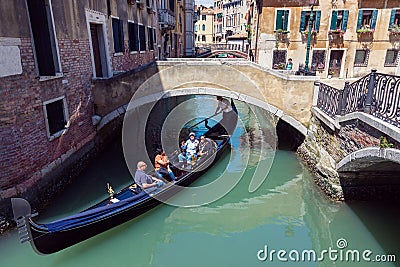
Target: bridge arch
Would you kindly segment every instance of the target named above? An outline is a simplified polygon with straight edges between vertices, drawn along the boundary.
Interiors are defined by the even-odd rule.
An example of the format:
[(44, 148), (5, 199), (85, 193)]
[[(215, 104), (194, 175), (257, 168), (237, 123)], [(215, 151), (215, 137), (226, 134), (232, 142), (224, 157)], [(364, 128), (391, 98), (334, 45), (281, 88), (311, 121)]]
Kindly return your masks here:
[(378, 170), (382, 172), (400, 172), (400, 150), (396, 149), (390, 148), (383, 149), (378, 147), (367, 147), (351, 153), (341, 160), (337, 165), (337, 170), (339, 173), (348, 172), (365, 172), (376, 171)]
[[(264, 91), (247, 75), (241, 71), (228, 65), (218, 61), (198, 62), (194, 61), (175, 65), (164, 69), (153, 75), (140, 85), (134, 95), (135, 103), (130, 103), (129, 108), (149, 103), (159, 99), (173, 96), (198, 94), (217, 95), (242, 101), (257, 106), (266, 110), (287, 123), (303, 135), (307, 135), (307, 130), (305, 126), (292, 116), (286, 113), (282, 109), (270, 104), (264, 95)], [(229, 73), (228, 77), (225, 73)], [(116, 116), (120, 115), (117, 112)]]

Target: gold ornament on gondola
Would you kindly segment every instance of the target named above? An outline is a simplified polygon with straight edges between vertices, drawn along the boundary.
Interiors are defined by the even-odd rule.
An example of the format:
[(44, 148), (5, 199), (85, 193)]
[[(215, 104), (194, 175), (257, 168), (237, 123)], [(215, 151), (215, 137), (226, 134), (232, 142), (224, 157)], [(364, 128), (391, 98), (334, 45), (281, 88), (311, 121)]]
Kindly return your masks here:
[(111, 184), (107, 183), (108, 191), (109, 195), (110, 193), (110, 198), (113, 199), (114, 191), (110, 185)]

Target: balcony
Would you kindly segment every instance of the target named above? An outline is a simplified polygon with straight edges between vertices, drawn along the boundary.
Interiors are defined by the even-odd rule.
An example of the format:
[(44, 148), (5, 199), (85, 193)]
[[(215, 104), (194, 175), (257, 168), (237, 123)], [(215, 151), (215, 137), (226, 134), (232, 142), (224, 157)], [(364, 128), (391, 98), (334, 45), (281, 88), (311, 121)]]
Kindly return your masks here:
[(176, 25), (174, 13), (168, 9), (159, 9), (158, 12), (158, 17), (161, 28), (173, 29), (175, 26)]

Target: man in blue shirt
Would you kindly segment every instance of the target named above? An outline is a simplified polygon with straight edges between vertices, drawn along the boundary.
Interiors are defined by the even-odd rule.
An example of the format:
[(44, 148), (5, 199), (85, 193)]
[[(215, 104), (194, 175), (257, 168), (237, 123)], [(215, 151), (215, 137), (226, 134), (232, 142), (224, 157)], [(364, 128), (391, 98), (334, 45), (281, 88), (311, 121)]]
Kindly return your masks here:
[(195, 133), (193, 132), (192, 131), (189, 135), (189, 139), (186, 142), (184, 146), (185, 152), (186, 150), (187, 163), (190, 164), (196, 159), (197, 150), (199, 142), (195, 137)]
[(163, 186), (165, 184), (162, 180), (149, 175), (145, 173), (146, 167), (147, 169), (147, 165), (144, 161), (139, 161), (137, 164), (137, 168), (134, 179), (136, 184), (140, 186), (143, 189), (155, 188)]

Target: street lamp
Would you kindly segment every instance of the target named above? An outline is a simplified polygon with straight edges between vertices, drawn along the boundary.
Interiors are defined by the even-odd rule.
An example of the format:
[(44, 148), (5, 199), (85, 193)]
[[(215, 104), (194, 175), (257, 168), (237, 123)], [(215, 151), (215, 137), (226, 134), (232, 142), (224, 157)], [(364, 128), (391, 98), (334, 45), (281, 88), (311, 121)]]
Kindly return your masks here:
[(309, 57), (311, 42), (311, 37), (313, 26), (313, 19), (314, 21), (313, 12), (313, 8), (316, 3), (317, 0), (310, 0), (311, 8), (310, 16), (309, 21), (309, 26), (307, 44), (307, 49), (305, 63), (304, 72), (305, 76), (309, 70)]

